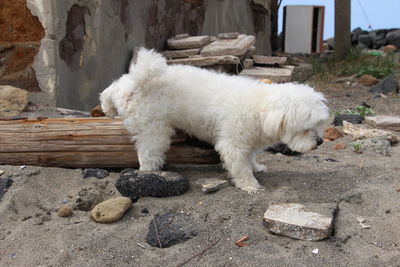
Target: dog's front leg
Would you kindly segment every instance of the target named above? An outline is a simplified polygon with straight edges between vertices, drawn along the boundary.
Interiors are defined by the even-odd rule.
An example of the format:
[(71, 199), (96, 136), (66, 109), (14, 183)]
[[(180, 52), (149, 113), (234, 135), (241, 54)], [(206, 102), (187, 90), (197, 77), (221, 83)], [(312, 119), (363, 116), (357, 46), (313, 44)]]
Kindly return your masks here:
[(256, 152), (252, 152), (250, 156), (250, 160), (252, 167), (253, 172), (265, 172), (267, 171), (267, 167), (264, 165), (257, 163), (256, 158)]
[(252, 171), (252, 167), (250, 159), (252, 152), (242, 149), (231, 144), (227, 144), (226, 142), (216, 143), (215, 149), (219, 152), (230, 175), (235, 186), (249, 193), (253, 193), (262, 188), (254, 176)]
[(164, 164), (165, 160), (165, 153), (169, 148), (171, 140), (171, 136), (174, 131), (167, 130), (169, 131), (149, 130), (144, 132), (137, 134), (134, 138), (140, 166), (140, 170), (160, 170)]

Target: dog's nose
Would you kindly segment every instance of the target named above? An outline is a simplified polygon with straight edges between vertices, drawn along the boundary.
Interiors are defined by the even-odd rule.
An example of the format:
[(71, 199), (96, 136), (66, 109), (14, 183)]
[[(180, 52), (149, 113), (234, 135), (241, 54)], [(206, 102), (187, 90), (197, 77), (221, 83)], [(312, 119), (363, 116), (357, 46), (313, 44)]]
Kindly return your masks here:
[(317, 137), (316, 142), (317, 142), (317, 146), (319, 146), (323, 143), (323, 139), (319, 137)]

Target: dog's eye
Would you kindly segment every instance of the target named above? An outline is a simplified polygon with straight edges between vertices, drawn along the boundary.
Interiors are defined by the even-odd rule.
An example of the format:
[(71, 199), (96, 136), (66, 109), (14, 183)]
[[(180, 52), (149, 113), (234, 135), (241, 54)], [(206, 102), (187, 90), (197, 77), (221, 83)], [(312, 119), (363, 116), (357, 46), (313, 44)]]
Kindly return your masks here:
[(311, 130), (305, 130), (304, 133), (304, 135), (309, 135)]

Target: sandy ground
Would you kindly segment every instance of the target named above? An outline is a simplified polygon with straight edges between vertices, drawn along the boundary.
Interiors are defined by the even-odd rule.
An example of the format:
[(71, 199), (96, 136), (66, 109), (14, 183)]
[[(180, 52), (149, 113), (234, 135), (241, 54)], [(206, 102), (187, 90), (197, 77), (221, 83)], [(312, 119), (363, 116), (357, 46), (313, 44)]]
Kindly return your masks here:
[[(362, 154), (355, 154), (349, 144), (345, 150), (332, 150), (335, 143), (351, 143), (351, 138), (347, 136), (332, 142), (326, 142), (316, 151), (297, 157), (291, 157), (267, 153), (259, 155), (259, 160), (269, 167), (268, 173), (257, 174), (257, 178), (266, 189), (256, 194), (248, 194), (231, 186), (214, 193), (205, 195), (193, 185), (197, 179), (211, 177), (227, 179), (227, 173), (218, 166), (167, 166), (167, 168), (188, 177), (191, 182), (191, 189), (184, 195), (166, 198), (144, 198), (135, 203), (122, 220), (112, 224), (97, 224), (89, 218), (88, 212), (75, 211), (71, 218), (60, 218), (56, 212), (59, 207), (72, 204), (79, 191), (85, 188), (101, 188), (106, 198), (119, 194), (114, 187), (119, 172), (115, 170), (106, 179), (100, 180), (93, 178), (83, 179), (80, 169), (43, 168), (31, 166), (25, 167), (0, 165), (0, 170), (6, 171), (2, 178), (11, 175), (14, 183), (0, 202), (0, 266), (176, 266), (193, 257), (185, 266), (400, 266), (400, 177), (400, 145), (394, 146), (389, 157), (367, 150)], [(269, 233), (261, 219), (269, 204), (274, 202), (325, 203), (338, 203), (338, 207), (333, 236), (328, 239), (317, 242), (300, 241)], [(153, 215), (170, 211), (185, 212), (193, 218), (199, 235), (183, 243), (167, 248), (153, 248), (144, 241)], [(391, 114), (400, 115), (400, 98), (375, 98), (363, 88), (337, 84), (330, 86), (318, 86), (326, 94), (332, 112), (355, 107), (365, 101), (380, 115)], [(248, 246), (236, 247), (235, 241), (249, 234)], [(364, 217), (371, 229), (362, 229), (356, 217)], [(147, 208), (150, 213), (142, 213), (142, 208)], [(318, 255), (311, 252), (315, 249), (319, 249)]]

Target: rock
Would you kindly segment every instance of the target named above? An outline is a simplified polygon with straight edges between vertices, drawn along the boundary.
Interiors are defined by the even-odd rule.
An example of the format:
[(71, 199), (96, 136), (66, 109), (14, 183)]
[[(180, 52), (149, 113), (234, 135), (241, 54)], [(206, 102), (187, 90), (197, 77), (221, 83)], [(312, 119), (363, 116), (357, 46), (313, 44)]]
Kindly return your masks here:
[(253, 55), (254, 56), (256, 52), (256, 47), (254, 46), (250, 46), (249, 50), (248, 50), (244, 56), (246, 58), (252, 59)]
[(395, 76), (393, 75), (389, 75), (378, 83), (370, 88), (369, 92), (383, 94), (387, 95), (392, 93), (397, 94), (399, 93), (399, 83)]
[(70, 217), (73, 213), (73, 211), (71, 207), (67, 206), (65, 206), (61, 207), (58, 211), (58, 216), (61, 217)]
[(251, 59), (246, 58), (246, 59), (243, 60), (243, 67), (244, 69), (248, 69), (254, 66), (254, 61)]
[(104, 117), (106, 116), (102, 109), (100, 105), (98, 105), (92, 109), (90, 113), (91, 115), (91, 117)]
[(5, 172), (2, 170), (0, 170), (0, 176), (4, 174)]
[(196, 185), (201, 188), (202, 192), (207, 193), (213, 192), (218, 190), (224, 187), (228, 186), (228, 181), (215, 178), (203, 178), (205, 179), (200, 179), (196, 181)]
[(287, 57), (266, 56), (257, 55), (254, 55), (253, 57), (254, 63), (258, 64), (271, 65), (276, 65), (274, 64), (280, 65), (285, 64), (287, 60)]
[(324, 139), (327, 139), (332, 141), (337, 139), (343, 137), (344, 135), (341, 131), (334, 127), (330, 127), (325, 129)]
[(353, 124), (346, 121), (343, 121), (343, 131), (344, 133), (352, 136), (353, 140), (384, 137), (392, 144), (397, 143), (398, 139), (397, 135), (396, 135), (389, 131), (378, 129), (369, 129), (362, 126), (357, 126)]
[(372, 49), (377, 49), (386, 44), (386, 40), (385, 39), (387, 32), (387, 30), (372, 30), (374, 31), (370, 31), (368, 34), (371, 40), (372, 44)]
[(226, 55), (241, 56), (245, 54), (249, 50), (251, 46), (255, 44), (255, 37), (251, 35), (240, 34), (237, 39), (221, 39), (209, 44), (202, 49), (200, 53), (203, 56), (219, 56)]
[(329, 50), (334, 50), (335, 48), (334, 42), (334, 38), (333, 37), (328, 39), (327, 38), (326, 42), (329, 48)]
[(90, 213), (90, 217), (97, 222), (102, 223), (112, 223), (117, 221), (122, 218), (125, 213), (131, 208), (132, 202), (130, 198), (126, 197), (117, 197), (115, 198), (109, 199), (95, 206)]
[(335, 150), (342, 150), (346, 148), (347, 146), (345, 144), (341, 143), (338, 143), (334, 145), (333, 148)]
[(87, 168), (89, 169), (84, 169), (82, 170), (83, 178), (85, 179), (91, 177), (93, 177), (99, 179), (103, 179), (109, 175), (109, 172), (105, 170), (96, 168)]
[(366, 74), (362, 75), (359, 79), (358, 82), (364, 86), (371, 86), (378, 83), (380, 81), (374, 77), (373, 76), (368, 74)]
[(292, 79), (290, 80), (296, 82), (300, 83), (303, 83), (309, 80), (314, 74), (314, 72), (312, 64), (306, 63), (299, 63), (294, 69), (292, 75)]
[(240, 63), (240, 59), (238, 57), (234, 56), (227, 55), (225, 56), (214, 56), (204, 57), (198, 56), (200, 57), (193, 57), (178, 59), (173, 59), (167, 60), (168, 65), (169, 64), (179, 64), (196, 66), (200, 67), (216, 65), (237, 65)]
[(117, 190), (124, 196), (129, 197), (135, 202), (142, 197), (166, 197), (180, 195), (188, 191), (189, 187), (189, 180), (185, 177), (173, 172), (155, 171), (140, 171), (128, 168), (122, 171), (116, 183)]
[(195, 55), (199, 54), (200, 49), (188, 49), (184, 50), (174, 50), (166, 51), (162, 52), (162, 55), (168, 59), (185, 58)]
[(292, 151), (286, 144), (281, 143), (277, 143), (272, 146), (268, 147), (265, 151), (270, 152), (275, 154), (279, 153), (290, 156), (295, 156), (303, 154), (301, 153), (296, 151)]
[(194, 36), (183, 38), (178, 39), (172, 38), (167, 40), (168, 47), (172, 49), (188, 49), (199, 48), (209, 43), (211, 40), (210, 36), (206, 35), (207, 36)]
[(218, 39), (234, 39), (238, 38), (239, 34), (238, 32), (231, 32), (227, 33), (220, 33), (217, 35)]
[(396, 31), (389, 32), (386, 36), (386, 44), (390, 45), (394, 45), (398, 50), (400, 47), (400, 30), (394, 30)]
[(390, 44), (388, 45), (387, 45), (383, 47), (383, 51), (387, 53), (394, 52), (397, 50), (396, 46)]
[(146, 242), (150, 245), (154, 247), (159, 247), (164, 248), (169, 247), (176, 244), (181, 243), (193, 237), (193, 236), (197, 236), (197, 232), (194, 227), (196, 225), (190, 217), (184, 213), (174, 213), (171, 212), (160, 215), (156, 215), (149, 224), (149, 228), (148, 233), (146, 237)]
[(7, 191), (10, 186), (11, 188), (11, 186), (13, 182), (13, 180), (9, 178), (1, 178), (0, 181), (0, 201), (4, 195)]
[(27, 108), (28, 104), (28, 92), (24, 90), (12, 86), (6, 85), (0, 85), (0, 117), (11, 117), (15, 116), (19, 114)]
[(388, 141), (386, 137), (378, 137), (374, 138), (369, 138), (356, 141), (352, 144), (358, 147), (363, 151), (364, 150), (369, 150), (374, 151), (377, 153), (384, 154), (382, 155), (388, 156), (390, 155), (391, 147), (390, 141)]
[(353, 124), (360, 124), (362, 123), (364, 119), (362, 116), (355, 114), (337, 114), (334, 118), (334, 122), (332, 123), (336, 126), (343, 126), (343, 121), (345, 121), (349, 122)]
[(274, 83), (289, 82), (291, 82), (293, 69), (287, 68), (259, 67), (255, 67), (255, 68), (244, 69), (240, 74), (240, 75), (250, 77), (257, 79), (268, 79), (274, 82)]
[(309, 241), (318, 241), (330, 237), (332, 233), (334, 215), (336, 211), (337, 207), (335, 204), (309, 204), (287, 203), (281, 204), (270, 204), (264, 215), (264, 221), (268, 229), (275, 234), (282, 235), (297, 239)]
[(368, 33), (364, 33), (366, 34), (360, 34), (359, 36), (359, 40), (358, 38), (359, 44), (360, 44), (367, 48), (372, 48), (372, 42), (370, 36), (369, 37)]
[(184, 39), (190, 37), (190, 35), (186, 33), (182, 34), (178, 34), (174, 36), (175, 41), (176, 40), (179, 40)]
[(75, 208), (82, 211), (87, 211), (91, 210), (94, 206), (103, 201), (107, 198), (107, 196), (101, 189), (95, 188), (90, 188), (85, 188), (81, 190), (78, 194), (78, 196), (75, 203), (76, 207)]
[(380, 128), (391, 130), (400, 131), (400, 116), (367, 116), (365, 119), (366, 123), (367, 123), (375, 127)]

